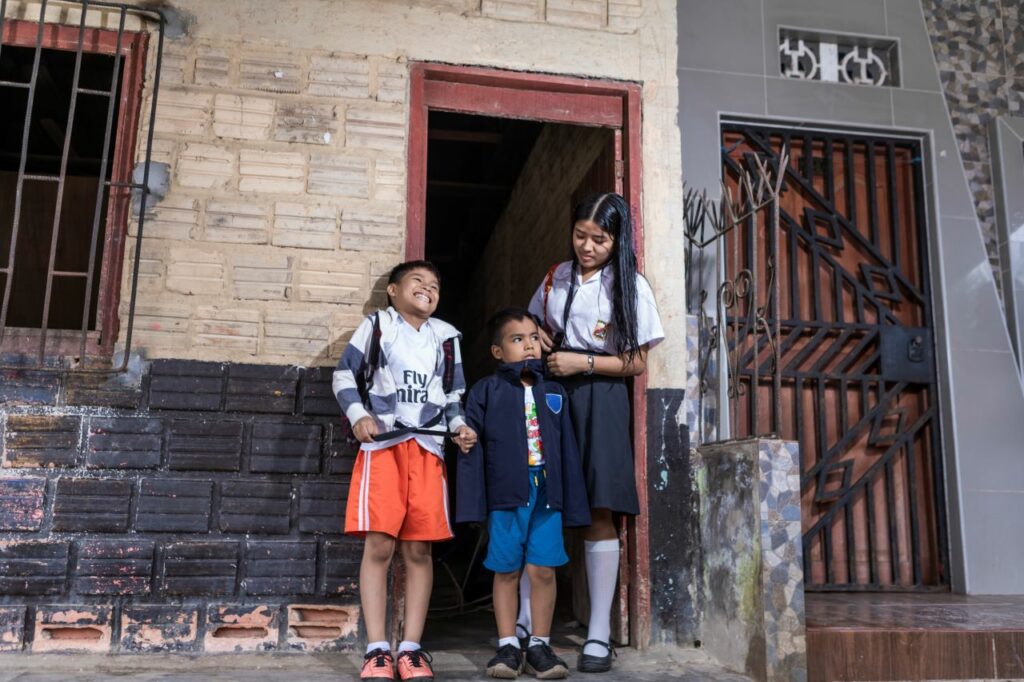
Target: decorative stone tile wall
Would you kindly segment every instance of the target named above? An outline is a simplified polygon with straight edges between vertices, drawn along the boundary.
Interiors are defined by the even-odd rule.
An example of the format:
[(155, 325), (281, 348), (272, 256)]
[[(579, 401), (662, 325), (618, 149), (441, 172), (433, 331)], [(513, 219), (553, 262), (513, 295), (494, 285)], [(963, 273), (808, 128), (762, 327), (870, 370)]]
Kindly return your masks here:
[(989, 127), (996, 117), (1024, 114), (1024, 6), (1017, 0), (922, 0), (926, 22), (965, 170), (972, 194), (986, 247), (998, 287), (1001, 281), (989, 137)]
[(764, 439), (750, 439), (718, 443), (697, 448), (695, 463), (700, 499), (700, 533), (703, 556), (703, 609), (701, 631), (703, 645), (724, 665), (762, 681), (794, 682), (807, 679), (802, 544), (800, 512), (800, 483), (799, 452), (797, 443)]

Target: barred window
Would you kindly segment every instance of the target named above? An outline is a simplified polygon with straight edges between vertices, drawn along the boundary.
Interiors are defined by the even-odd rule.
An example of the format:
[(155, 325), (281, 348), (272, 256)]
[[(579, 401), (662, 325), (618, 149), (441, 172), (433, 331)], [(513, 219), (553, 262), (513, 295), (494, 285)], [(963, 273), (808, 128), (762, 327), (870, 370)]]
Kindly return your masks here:
[[(132, 182), (149, 33), (124, 30), (133, 9), (126, 6), (44, 1), (37, 20), (0, 18), (0, 194), (0, 365), (46, 369), (110, 370), (124, 367), (112, 367), (111, 358), (119, 330), (118, 312), (132, 191), (145, 194), (142, 182)], [(61, 24), (43, 22), (55, 16), (76, 20)], [(97, 23), (114, 28), (89, 28)], [(148, 144), (144, 156), (148, 168)]]

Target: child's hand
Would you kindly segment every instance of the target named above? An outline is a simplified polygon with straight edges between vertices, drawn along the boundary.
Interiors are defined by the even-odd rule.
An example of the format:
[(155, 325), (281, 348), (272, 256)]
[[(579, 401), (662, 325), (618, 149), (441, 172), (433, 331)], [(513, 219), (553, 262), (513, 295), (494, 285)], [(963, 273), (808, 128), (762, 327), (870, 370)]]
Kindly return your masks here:
[(379, 431), (376, 419), (371, 416), (367, 416), (360, 419), (353, 425), (352, 430), (354, 435), (360, 442), (367, 443), (373, 442), (373, 436), (378, 435)]
[(456, 435), (452, 438), (463, 454), (468, 453), (477, 442), (478, 438), (477, 433), (470, 427), (463, 425), (456, 430)]

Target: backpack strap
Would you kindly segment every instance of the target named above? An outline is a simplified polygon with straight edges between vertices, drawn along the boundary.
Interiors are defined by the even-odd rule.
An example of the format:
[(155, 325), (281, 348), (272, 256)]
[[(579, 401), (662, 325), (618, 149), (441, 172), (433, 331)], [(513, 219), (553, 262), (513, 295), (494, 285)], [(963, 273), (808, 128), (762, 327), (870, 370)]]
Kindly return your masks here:
[(454, 385), (455, 363), (455, 357), (454, 338), (448, 338), (442, 344), (443, 360), (444, 364), (443, 371), (443, 389), (446, 396), (450, 393)]
[(369, 343), (355, 377), (358, 391), (364, 408), (370, 411), (370, 390), (373, 384), (373, 377), (379, 366), (381, 342), (380, 313), (378, 312), (373, 314), (373, 323)]
[(548, 318), (548, 303), (549, 295), (553, 287), (555, 273), (559, 264), (557, 262), (555, 265), (551, 266), (545, 278), (543, 292), (544, 326), (550, 331), (550, 326)]
[(563, 309), (563, 316), (562, 320), (563, 334), (567, 333), (568, 327), (568, 322), (572, 305), (577, 291), (577, 264), (574, 260), (570, 272), (570, 286), (568, 291), (565, 305)]

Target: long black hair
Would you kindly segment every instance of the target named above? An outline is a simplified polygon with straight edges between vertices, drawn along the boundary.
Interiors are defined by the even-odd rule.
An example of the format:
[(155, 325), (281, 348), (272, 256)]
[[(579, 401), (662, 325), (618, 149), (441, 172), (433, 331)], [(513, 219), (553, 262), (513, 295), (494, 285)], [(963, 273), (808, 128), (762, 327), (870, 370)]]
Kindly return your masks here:
[[(636, 284), (637, 276), (637, 262), (633, 240), (633, 227), (630, 209), (624, 198), (617, 193), (596, 193), (589, 196), (577, 205), (573, 211), (571, 231), (578, 221), (591, 221), (612, 237), (613, 250), (606, 267), (612, 267), (614, 275), (613, 294), (613, 330), (616, 350), (620, 354), (626, 354), (629, 360), (633, 359), (638, 349), (637, 294)], [(575, 293), (579, 265), (575, 250), (571, 248), (572, 267), (570, 293), (566, 306), (570, 305)]]

